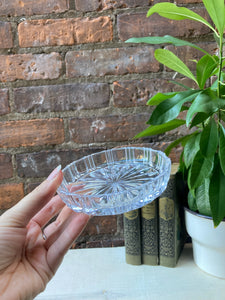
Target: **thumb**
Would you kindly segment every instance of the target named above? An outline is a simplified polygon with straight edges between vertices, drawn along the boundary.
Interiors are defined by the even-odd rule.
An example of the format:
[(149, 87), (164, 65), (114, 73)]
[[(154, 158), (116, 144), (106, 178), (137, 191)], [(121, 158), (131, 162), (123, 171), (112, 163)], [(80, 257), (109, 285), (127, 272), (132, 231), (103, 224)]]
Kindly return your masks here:
[(4, 226), (17, 227), (26, 227), (26, 226), (30, 220), (39, 210), (43, 208), (46, 204), (54, 195), (63, 178), (63, 174), (61, 170), (61, 166), (58, 166), (48, 177), (45, 181), (40, 184), (39, 186), (26, 196), (14, 206), (1, 216), (1, 221), (4, 221)]

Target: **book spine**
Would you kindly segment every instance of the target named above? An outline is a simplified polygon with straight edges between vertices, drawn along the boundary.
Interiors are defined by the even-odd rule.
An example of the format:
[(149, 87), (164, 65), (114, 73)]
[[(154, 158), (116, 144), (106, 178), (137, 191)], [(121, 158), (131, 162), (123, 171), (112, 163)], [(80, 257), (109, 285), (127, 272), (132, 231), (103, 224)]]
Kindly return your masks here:
[(124, 214), (124, 233), (125, 249), (126, 263), (134, 265), (139, 265), (142, 263), (141, 256), (141, 242), (140, 221), (140, 209), (138, 209), (125, 213)]
[(185, 228), (184, 223), (183, 211), (182, 202), (177, 198), (176, 185), (176, 167), (171, 173), (170, 179), (168, 183), (167, 187), (163, 194), (159, 198), (159, 264), (163, 266), (170, 267), (175, 267), (177, 263), (180, 254), (183, 248), (185, 240), (184, 235)]
[(142, 263), (148, 265), (158, 265), (158, 260), (159, 262), (158, 255), (159, 257), (158, 240), (158, 199), (155, 199), (154, 201), (148, 204), (141, 208), (141, 231), (142, 253)]

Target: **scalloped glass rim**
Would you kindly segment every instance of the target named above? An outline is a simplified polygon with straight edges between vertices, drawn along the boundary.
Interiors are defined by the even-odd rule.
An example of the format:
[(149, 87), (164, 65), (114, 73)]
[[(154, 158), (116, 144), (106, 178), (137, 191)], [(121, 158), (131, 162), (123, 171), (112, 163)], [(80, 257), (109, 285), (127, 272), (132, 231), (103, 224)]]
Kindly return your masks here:
[(68, 207), (77, 212), (82, 212), (91, 215), (111, 215), (124, 213), (141, 207), (151, 202), (161, 194), (165, 189), (169, 179), (171, 167), (171, 161), (163, 152), (145, 147), (119, 147), (99, 152), (86, 156), (69, 164), (62, 170), (64, 175), (63, 181), (57, 191), (59, 195)]

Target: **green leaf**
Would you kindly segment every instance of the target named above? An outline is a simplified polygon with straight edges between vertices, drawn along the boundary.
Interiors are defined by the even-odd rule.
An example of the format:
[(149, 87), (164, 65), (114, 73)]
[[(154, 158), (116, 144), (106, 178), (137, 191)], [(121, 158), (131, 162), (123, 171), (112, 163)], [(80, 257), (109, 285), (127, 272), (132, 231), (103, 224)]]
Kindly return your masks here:
[(215, 101), (217, 101), (217, 104), (218, 108), (224, 110), (225, 108), (225, 99), (221, 98), (219, 98)]
[(185, 166), (183, 162), (183, 150), (182, 152), (179, 159), (179, 172), (181, 172), (183, 176), (183, 177), (185, 181), (185, 176), (186, 170)]
[(169, 68), (191, 79), (197, 83), (198, 85), (198, 83), (195, 77), (187, 66), (172, 52), (166, 49), (156, 49), (154, 54), (156, 59), (157, 60)]
[(192, 101), (200, 91), (193, 90), (189, 90), (187, 91), (179, 92), (173, 97), (162, 102), (156, 107), (151, 116), (148, 122), (148, 124), (157, 125), (168, 122), (176, 118), (179, 114), (181, 110), (182, 106), (185, 102)]
[(147, 105), (152, 106), (157, 105), (165, 100), (166, 100), (173, 97), (173, 96), (177, 94), (177, 92), (159, 93), (161, 92), (158, 93), (148, 100)]
[(174, 37), (169, 35), (166, 35), (162, 37), (160, 36), (141, 37), (137, 38), (131, 38), (126, 41), (126, 43), (140, 43), (155, 44), (159, 45), (160, 44), (172, 44), (177, 47), (178, 46), (189, 46), (198, 50), (206, 54), (210, 54), (208, 52), (194, 44)]
[[(221, 81), (220, 90), (221, 98), (224, 98), (225, 94), (225, 83), (224, 85), (225, 78), (225, 74), (223, 71), (221, 74)], [(211, 86), (211, 90), (216, 90), (218, 86), (218, 77), (213, 83)]]
[(212, 97), (214, 96), (212, 95), (206, 91), (204, 91), (198, 95), (193, 102), (188, 111), (186, 118), (186, 124), (188, 127), (194, 114), (200, 112), (206, 113), (209, 116), (214, 113), (218, 110), (218, 101)]
[[(220, 94), (222, 99), (223, 97), (223, 101), (225, 97), (225, 85), (224, 80), (225, 79), (221, 79), (220, 86)], [(221, 81), (223, 80), (223, 82)]]
[(161, 16), (169, 19), (176, 20), (182, 20), (187, 19), (200, 22), (207, 26), (212, 30), (215, 32), (215, 29), (202, 17), (196, 13), (184, 7), (179, 7), (174, 4), (165, 2), (163, 3), (158, 3), (154, 5), (154, 6), (150, 8), (147, 14), (147, 17), (151, 16), (153, 13), (157, 13)]
[(209, 198), (209, 189), (210, 179), (208, 178), (206, 178), (203, 182), (196, 190), (195, 196), (197, 209), (200, 214), (208, 216), (212, 216), (212, 215)]
[(189, 168), (191, 165), (196, 155), (200, 148), (199, 144), (200, 142), (200, 138), (201, 134), (198, 133), (198, 134), (191, 135), (191, 136), (187, 142), (184, 147), (184, 161), (186, 168)]
[(181, 113), (183, 111), (185, 111), (189, 109), (189, 106), (185, 105), (183, 105), (181, 109)]
[(220, 123), (219, 122), (220, 130), (219, 147), (219, 156), (221, 168), (224, 174), (225, 174), (225, 130), (222, 124)]
[(191, 128), (198, 125), (199, 124), (203, 122), (207, 119), (208, 119), (209, 115), (205, 113), (200, 113), (202, 112), (198, 113), (194, 116), (194, 117), (191, 123), (190, 128)]
[(197, 73), (196, 73), (198, 84), (201, 90), (202, 89), (203, 89), (208, 78), (212, 76), (213, 72), (216, 68), (217, 67), (219, 62), (219, 58), (217, 56), (205, 55), (197, 62), (196, 69)]
[(200, 142), (200, 150), (203, 155), (204, 156), (210, 158), (208, 157), (214, 156), (215, 152), (216, 152), (218, 144), (218, 132), (217, 125), (214, 119), (211, 119), (209, 123), (204, 128), (201, 135)]
[(189, 210), (196, 211), (198, 210), (196, 202), (196, 198), (193, 196), (193, 192), (189, 191), (188, 196), (188, 207), (191, 209)]
[(212, 214), (213, 219), (215, 228), (217, 226), (218, 226), (225, 216), (225, 203), (224, 199), (225, 191), (225, 176), (221, 169), (220, 165), (219, 160), (216, 155), (215, 159), (215, 163), (209, 187), (209, 197)]
[(190, 135), (186, 135), (188, 136), (184, 136), (172, 142), (165, 150), (166, 151), (164, 151), (167, 156), (169, 155), (172, 149), (178, 145), (183, 142), (185, 142), (189, 139)]
[(224, 0), (203, 0), (204, 5), (211, 18), (213, 22), (216, 26), (221, 36), (223, 35), (224, 31), (225, 17), (225, 13)]
[(192, 190), (198, 187), (202, 184), (205, 179), (209, 177), (212, 171), (213, 167), (213, 157), (209, 158), (204, 157), (199, 150), (195, 156), (192, 164), (188, 174), (188, 185), (190, 190)]
[(161, 125), (154, 125), (150, 126), (146, 129), (140, 133), (135, 136), (134, 138), (138, 138), (142, 137), (155, 135), (164, 133), (168, 131), (172, 130), (185, 124), (185, 122), (184, 120), (176, 119)]
[(212, 216), (212, 215), (209, 198), (209, 189), (210, 179), (208, 178), (203, 181), (203, 183), (194, 191), (189, 191), (188, 198), (188, 204), (189, 208), (193, 211), (198, 211), (200, 214), (208, 216)]

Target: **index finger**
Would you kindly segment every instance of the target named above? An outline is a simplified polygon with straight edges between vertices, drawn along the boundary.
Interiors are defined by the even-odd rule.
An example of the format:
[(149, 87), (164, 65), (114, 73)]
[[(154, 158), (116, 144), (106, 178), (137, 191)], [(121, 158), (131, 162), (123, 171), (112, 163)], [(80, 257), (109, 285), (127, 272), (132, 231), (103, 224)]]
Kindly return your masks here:
[(1, 221), (4, 221), (4, 226), (17, 227), (25, 227), (33, 216), (46, 205), (46, 204), (54, 195), (63, 178), (63, 174), (62, 173), (61, 168), (57, 167), (50, 175), (50, 176), (35, 189), (31, 193), (26, 196), (14, 206), (1, 216)]

